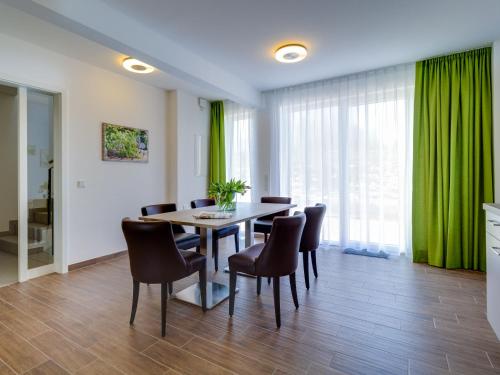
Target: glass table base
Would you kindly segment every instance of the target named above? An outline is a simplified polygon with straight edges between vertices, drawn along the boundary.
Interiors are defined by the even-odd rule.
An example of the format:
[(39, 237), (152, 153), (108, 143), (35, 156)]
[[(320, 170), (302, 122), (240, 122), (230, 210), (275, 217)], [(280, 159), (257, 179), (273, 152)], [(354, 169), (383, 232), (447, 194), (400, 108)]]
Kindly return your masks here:
[[(207, 309), (211, 309), (228, 298), (229, 298), (229, 287), (223, 284), (214, 282), (207, 282)], [(201, 307), (200, 286), (198, 282), (176, 293), (175, 294), (175, 298), (187, 303), (193, 304)], [(236, 292), (238, 292), (238, 288), (236, 288)]]
[[(237, 275), (253, 278), (256, 278), (256, 276), (241, 272), (237, 272)], [(229, 266), (227, 266), (224, 268), (224, 272), (226, 273), (230, 273)]]

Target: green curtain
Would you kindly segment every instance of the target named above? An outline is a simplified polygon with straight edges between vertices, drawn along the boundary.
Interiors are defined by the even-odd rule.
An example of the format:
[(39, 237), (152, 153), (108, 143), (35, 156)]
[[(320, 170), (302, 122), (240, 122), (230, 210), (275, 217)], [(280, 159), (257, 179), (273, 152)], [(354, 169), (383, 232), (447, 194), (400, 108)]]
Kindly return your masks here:
[(413, 256), (415, 262), (425, 262), (438, 267), (471, 269), (484, 271), (486, 267), (485, 238), (485, 217), (482, 207), (483, 202), (493, 202), (492, 126), (491, 47), (417, 62), (416, 69), (414, 119), (412, 220)]
[(209, 179), (209, 183), (216, 182), (226, 182), (226, 171), (225, 148), (224, 110), (224, 103), (221, 101), (216, 101), (211, 103), (210, 132), (210, 158)]

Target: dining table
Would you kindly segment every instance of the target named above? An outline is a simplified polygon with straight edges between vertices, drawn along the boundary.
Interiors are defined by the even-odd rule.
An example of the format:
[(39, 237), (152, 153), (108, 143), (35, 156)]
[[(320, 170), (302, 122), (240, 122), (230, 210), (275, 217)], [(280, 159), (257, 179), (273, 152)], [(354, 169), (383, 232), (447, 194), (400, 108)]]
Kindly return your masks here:
[[(206, 254), (207, 262), (207, 278), (206, 305), (209, 310), (229, 297), (229, 287), (224, 283), (214, 281), (215, 272), (212, 245), (213, 231), (219, 229), (236, 224), (245, 223), (244, 247), (248, 247), (254, 244), (253, 221), (257, 218), (287, 210), (297, 206), (293, 204), (255, 203), (238, 202), (235, 209), (231, 211), (225, 211), (222, 213), (228, 213), (230, 217), (217, 219), (213, 218), (206, 219), (198, 218), (201, 212), (221, 213), (219, 206), (211, 206), (193, 209), (188, 209), (159, 214), (140, 217), (141, 220), (148, 221), (167, 221), (173, 224), (196, 227), (200, 229), (200, 248), (202, 253)], [(200, 286), (199, 281), (182, 290), (177, 292), (174, 297), (185, 302), (201, 306)]]

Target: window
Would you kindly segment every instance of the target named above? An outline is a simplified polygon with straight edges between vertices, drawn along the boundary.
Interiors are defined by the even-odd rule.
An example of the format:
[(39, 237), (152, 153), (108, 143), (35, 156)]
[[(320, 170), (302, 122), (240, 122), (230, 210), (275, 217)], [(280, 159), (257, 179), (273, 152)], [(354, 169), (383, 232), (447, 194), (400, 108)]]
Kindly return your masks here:
[[(233, 178), (244, 180), (250, 187), (252, 184), (252, 155), (251, 151), (252, 147), (252, 134), (255, 124), (255, 110), (230, 102), (224, 102), (224, 109), (225, 132), (226, 148), (226, 174), (228, 179)], [(238, 196), (238, 201), (243, 202), (251, 202), (251, 193), (247, 192), (244, 196)]]
[(271, 193), (290, 196), (300, 208), (320, 202), (327, 204), (327, 212), (323, 229), (323, 239), (348, 247), (364, 248), (394, 252), (407, 252), (410, 246), (409, 235), (411, 179), (411, 136), (413, 109), (414, 72), (413, 64), (395, 67), (266, 93), (266, 101), (270, 112), (273, 140), (271, 175), (280, 176), (271, 185)]

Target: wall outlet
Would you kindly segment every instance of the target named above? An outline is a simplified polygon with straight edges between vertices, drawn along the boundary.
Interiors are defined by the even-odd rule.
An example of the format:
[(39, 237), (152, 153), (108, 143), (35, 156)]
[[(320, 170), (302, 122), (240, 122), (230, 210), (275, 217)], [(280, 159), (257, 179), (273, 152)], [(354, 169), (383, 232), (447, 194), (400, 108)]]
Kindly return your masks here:
[(85, 188), (86, 186), (86, 182), (83, 180), (78, 180), (76, 186), (77, 184), (77, 188)]

